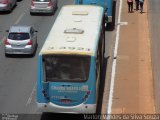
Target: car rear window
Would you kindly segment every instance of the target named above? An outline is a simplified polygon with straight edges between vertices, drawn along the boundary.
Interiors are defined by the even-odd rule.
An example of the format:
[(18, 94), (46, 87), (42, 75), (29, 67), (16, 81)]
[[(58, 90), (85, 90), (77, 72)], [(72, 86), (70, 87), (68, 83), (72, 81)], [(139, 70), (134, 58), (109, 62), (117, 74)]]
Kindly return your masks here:
[(26, 40), (30, 38), (29, 33), (9, 33), (8, 39), (17, 40)]

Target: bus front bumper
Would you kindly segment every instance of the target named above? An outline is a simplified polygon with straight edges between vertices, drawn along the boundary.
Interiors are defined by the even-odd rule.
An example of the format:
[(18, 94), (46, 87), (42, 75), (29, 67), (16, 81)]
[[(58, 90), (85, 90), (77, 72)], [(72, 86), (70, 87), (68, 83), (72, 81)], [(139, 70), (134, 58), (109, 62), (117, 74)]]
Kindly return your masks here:
[(77, 114), (75, 113), (80, 114), (89, 114), (96, 113), (96, 104), (81, 104), (76, 106), (68, 107), (64, 106), (66, 107), (59, 106), (54, 104), (50, 102), (48, 103), (37, 103), (37, 111), (40, 112), (45, 112), (60, 113), (73, 113)]

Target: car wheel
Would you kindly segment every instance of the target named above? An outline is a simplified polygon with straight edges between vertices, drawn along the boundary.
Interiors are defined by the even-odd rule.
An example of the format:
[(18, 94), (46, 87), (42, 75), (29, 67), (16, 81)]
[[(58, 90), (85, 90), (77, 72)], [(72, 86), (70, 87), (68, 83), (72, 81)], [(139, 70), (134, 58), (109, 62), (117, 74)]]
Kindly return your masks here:
[(6, 53), (5, 52), (5, 57), (8, 57), (10, 55)]
[(16, 1), (15, 6), (17, 6), (17, 2)]
[(34, 57), (35, 53), (35, 49), (34, 48), (31, 54), (29, 54), (29, 57)]
[(36, 54), (36, 52), (38, 45), (37, 41), (33, 51), (31, 55), (31, 57), (34, 57)]
[(35, 14), (31, 12), (30, 13), (31, 16)]
[(12, 10), (12, 5), (10, 3), (8, 11), (10, 14)]

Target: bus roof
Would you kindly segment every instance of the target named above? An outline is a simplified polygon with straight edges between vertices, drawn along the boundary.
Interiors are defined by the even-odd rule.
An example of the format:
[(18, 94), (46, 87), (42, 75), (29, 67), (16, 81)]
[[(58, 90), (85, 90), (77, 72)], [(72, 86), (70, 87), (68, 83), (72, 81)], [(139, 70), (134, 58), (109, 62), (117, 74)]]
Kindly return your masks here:
[(90, 5), (67, 5), (63, 7), (62, 8), (53, 26), (50, 31), (46, 40), (40, 52), (40, 54), (77, 54), (90, 55), (94, 55), (96, 50), (100, 35), (101, 27), (103, 19), (104, 10), (103, 7)]

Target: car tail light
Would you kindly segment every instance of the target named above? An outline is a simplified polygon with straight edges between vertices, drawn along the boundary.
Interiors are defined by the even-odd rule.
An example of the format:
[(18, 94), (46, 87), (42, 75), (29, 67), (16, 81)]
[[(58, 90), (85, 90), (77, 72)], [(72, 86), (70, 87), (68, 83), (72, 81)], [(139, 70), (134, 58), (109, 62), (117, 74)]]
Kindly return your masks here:
[(32, 45), (33, 44), (32, 40), (29, 40), (28, 44), (26, 45)]
[(31, 0), (31, 6), (34, 6), (34, 0)]
[(4, 41), (5, 46), (6, 45), (9, 45), (10, 44), (6, 38)]
[(52, 6), (52, 4), (51, 0), (49, 0), (48, 6)]
[(10, 2), (8, 0), (4, 0), (0, 3), (7, 4)]

